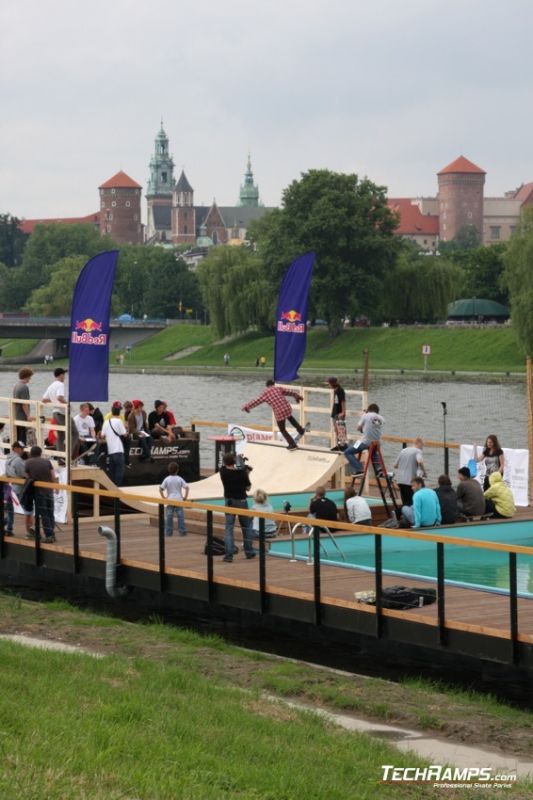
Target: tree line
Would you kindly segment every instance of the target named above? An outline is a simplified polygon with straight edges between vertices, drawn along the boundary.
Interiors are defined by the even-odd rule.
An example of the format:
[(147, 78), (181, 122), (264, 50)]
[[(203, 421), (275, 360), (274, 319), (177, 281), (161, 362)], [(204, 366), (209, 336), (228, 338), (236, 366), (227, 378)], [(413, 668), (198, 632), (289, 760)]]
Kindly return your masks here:
[[(527, 214), (510, 243), (482, 247), (474, 227), (463, 229), (452, 243), (442, 243), (438, 253), (423, 253), (411, 242), (394, 235), (400, 219), (387, 205), (386, 189), (354, 174), (340, 174), (325, 170), (310, 170), (285, 188), (280, 207), (250, 224), (247, 242), (240, 247), (214, 246), (193, 273), (176, 250), (153, 246), (121, 246), (112, 309), (115, 314), (127, 312), (136, 317), (184, 317), (209, 318), (219, 336), (241, 333), (253, 327), (263, 331), (272, 330), (279, 286), (289, 263), (297, 256), (312, 249), (317, 255), (310, 295), (310, 320), (325, 320), (332, 335), (337, 335), (346, 319), (355, 322), (360, 316), (373, 322), (432, 323), (446, 320), (448, 303), (460, 297), (478, 297), (512, 304), (518, 317), (527, 300), (521, 289), (528, 268), (516, 265), (531, 263), (531, 253), (522, 243), (533, 239), (533, 221)], [(94, 227), (82, 224), (38, 225), (27, 241), (15, 218), (0, 214), (0, 308), (47, 316), (68, 314), (76, 278), (87, 259), (103, 250), (118, 247), (107, 235), (102, 237)]]

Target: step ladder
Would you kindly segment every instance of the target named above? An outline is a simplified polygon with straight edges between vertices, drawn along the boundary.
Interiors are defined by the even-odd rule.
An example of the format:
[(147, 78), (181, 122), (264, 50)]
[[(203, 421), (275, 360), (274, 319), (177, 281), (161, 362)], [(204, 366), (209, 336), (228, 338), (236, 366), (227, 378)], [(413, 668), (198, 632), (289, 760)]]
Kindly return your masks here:
[[(353, 477), (352, 484), (352, 488), (356, 481), (360, 480), (358, 495), (362, 495), (370, 465), (373, 467), (376, 482), (385, 508), (390, 519), (394, 515), (399, 521), (401, 514), (401, 508), (398, 504), (392, 482), (392, 477), (387, 471), (383, 457), (379, 441), (372, 441), (368, 450), (366, 461), (363, 471)], [(392, 505), (393, 511), (389, 508), (389, 501)]]

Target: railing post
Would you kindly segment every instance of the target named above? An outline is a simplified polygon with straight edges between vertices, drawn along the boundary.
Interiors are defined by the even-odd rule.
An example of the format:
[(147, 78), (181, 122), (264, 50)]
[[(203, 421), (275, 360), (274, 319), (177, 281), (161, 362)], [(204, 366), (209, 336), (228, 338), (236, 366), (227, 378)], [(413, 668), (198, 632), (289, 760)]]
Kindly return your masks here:
[(437, 601), (438, 623), (438, 635), (440, 645), (445, 646), (447, 643), (447, 634), (445, 622), (445, 555), (443, 542), (437, 542)]
[(72, 507), (73, 529), (73, 570), (75, 574), (79, 574), (80, 568), (79, 541), (79, 512), (78, 497), (76, 492), (72, 492)]
[(313, 565), (314, 581), (314, 619), (315, 625), (320, 626), (321, 624), (321, 575), (320, 552), (320, 530), (316, 525), (313, 529), (313, 551), (314, 561)]
[(39, 499), (39, 490), (34, 488), (34, 508), (35, 514), (34, 518), (35, 538), (35, 546), (34, 550), (35, 560), (35, 565), (40, 567), (41, 561), (40, 535), (41, 527), (41, 513)]
[(266, 590), (266, 563), (265, 540), (265, 519), (262, 517), (259, 518), (259, 577), (260, 599), (260, 610), (261, 614), (265, 614), (268, 608), (268, 604)]
[(517, 558), (515, 552), (509, 552), (509, 582), (510, 614), (510, 631), (511, 653), (511, 659), (513, 664), (517, 664), (520, 658), (518, 636), (518, 614), (517, 591)]
[(5, 496), (4, 494), (7, 483), (1, 482), (0, 488), (2, 496), (1, 495), (0, 510), (0, 558), (4, 558), (4, 547), (5, 525)]
[(120, 526), (121, 522), (120, 511), (120, 498), (115, 497), (113, 501), (114, 515), (114, 524), (117, 543), (117, 567), (120, 566), (121, 560), (121, 533)]
[(213, 512), (208, 510), (206, 523), (207, 533), (207, 570), (208, 592), (208, 600), (210, 604), (214, 604), (214, 572), (213, 549)]
[(375, 606), (376, 610), (375, 633), (377, 639), (381, 638), (382, 634), (382, 623), (383, 621), (382, 610), (382, 538), (380, 534), (374, 534), (375, 568)]
[(165, 540), (165, 508), (163, 503), (159, 503), (158, 508), (158, 538), (159, 560), (159, 573), (160, 591), (161, 593), (165, 592), (166, 586), (166, 575), (165, 571), (166, 565)]

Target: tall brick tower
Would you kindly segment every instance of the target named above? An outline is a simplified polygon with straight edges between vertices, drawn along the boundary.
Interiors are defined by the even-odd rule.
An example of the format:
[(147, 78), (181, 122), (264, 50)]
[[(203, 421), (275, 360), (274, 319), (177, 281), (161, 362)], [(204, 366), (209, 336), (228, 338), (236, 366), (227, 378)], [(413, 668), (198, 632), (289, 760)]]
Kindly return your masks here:
[(143, 240), (143, 231), (141, 221), (141, 201), (142, 187), (124, 172), (120, 171), (99, 187), (100, 199), (100, 234), (108, 234), (119, 244), (141, 244)]
[(170, 240), (171, 234), (171, 220), (172, 198), (174, 183), (174, 163), (169, 151), (169, 140), (161, 123), (161, 127), (156, 137), (154, 151), (150, 161), (150, 176), (146, 192), (147, 206), (147, 226), (146, 237), (148, 241), (155, 239), (160, 240)]
[(172, 220), (172, 240), (174, 244), (183, 243), (189, 243), (194, 244), (196, 240), (196, 224), (195, 209), (193, 203), (193, 198), (194, 192), (183, 170), (174, 189), (173, 197)]
[(438, 192), (440, 240), (449, 241), (454, 239), (461, 228), (472, 225), (477, 229), (481, 242), (483, 235), (483, 195), (486, 172), (464, 157), (461, 156), (438, 173)]

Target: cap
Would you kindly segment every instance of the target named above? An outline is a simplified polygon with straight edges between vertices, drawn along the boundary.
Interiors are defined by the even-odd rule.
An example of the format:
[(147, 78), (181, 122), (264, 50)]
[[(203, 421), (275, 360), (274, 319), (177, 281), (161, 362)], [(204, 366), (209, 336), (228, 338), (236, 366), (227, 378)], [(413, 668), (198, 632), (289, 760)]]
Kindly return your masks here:
[(12, 449), (16, 447), (19, 448), (24, 449), (25, 445), (25, 444), (20, 441), (16, 441), (11, 445)]
[(57, 377), (68, 372), (64, 368), (58, 367), (54, 370), (54, 376)]
[(165, 405), (165, 401), (161, 400), (155, 400), (154, 403), (154, 408), (156, 408), (161, 405)]
[(142, 401), (138, 399), (134, 399), (132, 402), (132, 404), (134, 408), (138, 408), (144, 405)]
[(123, 406), (122, 405), (121, 401), (117, 400), (112, 403), (112, 408), (115, 409), (122, 409)]

